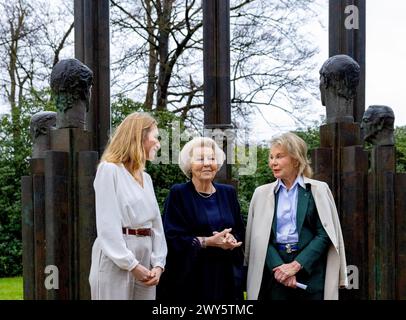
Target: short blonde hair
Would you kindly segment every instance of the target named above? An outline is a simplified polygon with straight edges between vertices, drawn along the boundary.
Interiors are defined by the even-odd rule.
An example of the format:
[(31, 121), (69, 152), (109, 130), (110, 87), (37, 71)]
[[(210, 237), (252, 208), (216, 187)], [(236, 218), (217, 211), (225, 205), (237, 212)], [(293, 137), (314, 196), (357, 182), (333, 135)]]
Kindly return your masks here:
[(218, 167), (218, 172), (223, 164), (225, 160), (226, 156), (224, 152), (213, 139), (206, 137), (194, 137), (191, 141), (187, 142), (180, 152), (179, 157), (179, 166), (182, 171), (188, 178), (192, 178), (191, 169), (191, 162), (193, 150), (198, 147), (207, 147), (212, 148)]
[(157, 121), (147, 113), (139, 112), (134, 112), (127, 116), (116, 129), (113, 135), (111, 136), (106, 148), (100, 160), (115, 163), (122, 163), (132, 174), (139, 169), (143, 170), (145, 166), (146, 156), (143, 142), (154, 125), (157, 125)]
[(306, 142), (301, 138), (295, 134), (291, 132), (287, 132), (276, 137), (271, 140), (270, 146), (278, 145), (286, 149), (286, 150), (291, 157), (295, 159), (299, 162), (299, 174), (309, 178), (311, 178), (313, 174), (313, 171), (310, 165), (311, 161), (308, 159), (307, 154), (308, 148)]

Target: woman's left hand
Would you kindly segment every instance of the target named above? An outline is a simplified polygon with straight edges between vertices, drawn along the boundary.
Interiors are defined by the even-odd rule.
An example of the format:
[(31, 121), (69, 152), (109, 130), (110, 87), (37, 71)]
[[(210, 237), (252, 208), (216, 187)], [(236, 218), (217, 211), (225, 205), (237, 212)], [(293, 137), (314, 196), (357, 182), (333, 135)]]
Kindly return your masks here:
[(143, 282), (144, 285), (149, 286), (156, 286), (159, 282), (160, 277), (163, 271), (164, 270), (160, 267), (156, 267), (152, 268), (151, 272), (152, 278), (147, 281)]
[(283, 282), (281, 283), (284, 285), (291, 288), (296, 289), (297, 282), (296, 280), (296, 276), (293, 276), (287, 279)]
[(287, 279), (293, 276), (301, 269), (301, 265), (296, 261), (292, 261), (291, 263), (281, 265), (273, 269), (275, 279), (279, 282), (281, 283), (285, 281)]

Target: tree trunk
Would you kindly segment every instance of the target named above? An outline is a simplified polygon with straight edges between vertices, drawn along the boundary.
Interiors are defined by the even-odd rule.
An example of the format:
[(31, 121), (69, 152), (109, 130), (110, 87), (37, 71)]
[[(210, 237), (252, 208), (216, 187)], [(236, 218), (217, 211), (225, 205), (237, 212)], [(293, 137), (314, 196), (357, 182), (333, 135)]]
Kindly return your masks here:
[(162, 8), (160, 1), (157, 1), (158, 17), (158, 23), (159, 33), (158, 38), (159, 44), (158, 48), (159, 60), (159, 73), (158, 77), (157, 100), (157, 110), (167, 110), (167, 103), (168, 89), (170, 74), (168, 63), (169, 45), (169, 40), (170, 22), (173, 0), (162, 0)]
[(154, 28), (152, 18), (152, 13), (151, 0), (145, 0), (146, 7), (147, 11), (147, 19), (148, 41), (149, 51), (148, 74), (148, 80), (146, 96), (144, 106), (148, 110), (152, 110), (153, 102), (153, 98), (155, 91), (156, 71), (157, 61), (157, 57), (156, 44), (154, 34)]
[(9, 55), (9, 61), (8, 70), (10, 81), (10, 88), (8, 98), (9, 104), (10, 102), (12, 123), (13, 128), (12, 132), (13, 136), (13, 140), (16, 144), (19, 139), (20, 135), (20, 121), (21, 111), (17, 102), (17, 88), (19, 83), (17, 65), (17, 55), (20, 35), (24, 24), (25, 16), (24, 12), (18, 12), (18, 16), (17, 25), (13, 25), (13, 22), (10, 22), (10, 36), (11, 42), (8, 55)]

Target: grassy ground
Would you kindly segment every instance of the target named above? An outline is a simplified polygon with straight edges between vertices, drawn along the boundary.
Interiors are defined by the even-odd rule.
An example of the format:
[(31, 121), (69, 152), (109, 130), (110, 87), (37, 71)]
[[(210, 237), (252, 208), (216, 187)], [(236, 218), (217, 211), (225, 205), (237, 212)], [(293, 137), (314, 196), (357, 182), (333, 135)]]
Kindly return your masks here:
[[(0, 278), (0, 300), (23, 300), (23, 278), (21, 277), (16, 277), (12, 278)], [(244, 299), (246, 299), (246, 292), (244, 292)]]
[(0, 278), (0, 300), (22, 300), (23, 298), (23, 281), (22, 277), (15, 277), (13, 278)]

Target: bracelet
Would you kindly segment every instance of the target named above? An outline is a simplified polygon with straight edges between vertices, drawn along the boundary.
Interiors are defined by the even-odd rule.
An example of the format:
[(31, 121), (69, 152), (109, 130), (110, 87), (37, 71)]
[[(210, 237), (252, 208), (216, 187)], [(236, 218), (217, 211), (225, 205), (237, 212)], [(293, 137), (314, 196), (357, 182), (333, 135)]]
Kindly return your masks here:
[(206, 237), (202, 237), (201, 239), (202, 239), (201, 243), (201, 247), (204, 248), (206, 248)]

